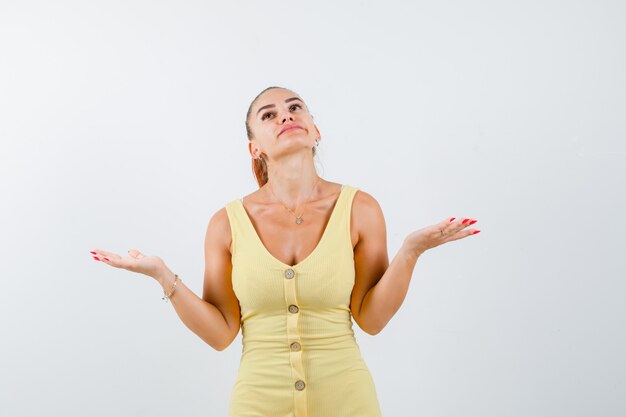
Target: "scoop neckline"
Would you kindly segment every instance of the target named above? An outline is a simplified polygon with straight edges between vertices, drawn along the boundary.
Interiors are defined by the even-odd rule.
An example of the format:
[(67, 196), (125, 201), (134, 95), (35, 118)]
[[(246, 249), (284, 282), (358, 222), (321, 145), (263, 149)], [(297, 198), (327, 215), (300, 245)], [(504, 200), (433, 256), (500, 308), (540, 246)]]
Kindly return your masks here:
[(243, 204), (243, 197), (237, 200), (247, 224), (255, 238), (257, 243), (268, 257), (275, 262), (285, 267), (291, 268), (291, 269), (300, 267), (310, 259), (317, 253), (330, 232), (329, 232), (331, 224), (336, 216), (337, 209), (346, 189), (345, 184), (342, 184), (338, 197), (336, 199), (329, 218), (321, 237), (312, 251), (304, 258), (299, 262), (293, 265), (290, 265), (280, 260), (270, 252), (262, 241), (252, 222), (252, 221)]

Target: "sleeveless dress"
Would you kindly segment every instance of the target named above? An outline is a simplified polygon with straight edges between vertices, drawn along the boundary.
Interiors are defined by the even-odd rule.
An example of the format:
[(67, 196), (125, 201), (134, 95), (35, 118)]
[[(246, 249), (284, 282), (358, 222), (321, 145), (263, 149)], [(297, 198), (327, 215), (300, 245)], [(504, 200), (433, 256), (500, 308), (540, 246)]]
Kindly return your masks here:
[(357, 188), (344, 183), (318, 245), (306, 258), (294, 265), (285, 264), (270, 253), (260, 239), (240, 199), (231, 200), (225, 207), (229, 218), (232, 236), (232, 284), (241, 308), (242, 352), (236, 381), (232, 389), (229, 405), (229, 417), (382, 417), (374, 382), (355, 339), (349, 305), (355, 278), (354, 257), (350, 234), (350, 211)]

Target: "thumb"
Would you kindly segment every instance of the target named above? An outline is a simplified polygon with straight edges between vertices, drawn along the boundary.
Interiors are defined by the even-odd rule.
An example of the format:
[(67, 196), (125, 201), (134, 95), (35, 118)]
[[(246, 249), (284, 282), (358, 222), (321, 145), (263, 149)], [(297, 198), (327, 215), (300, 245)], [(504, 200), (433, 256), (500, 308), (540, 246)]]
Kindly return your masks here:
[(143, 258), (144, 256), (142, 253), (137, 250), (133, 249), (129, 249), (131, 250), (128, 250), (129, 255), (134, 258), (139, 259)]

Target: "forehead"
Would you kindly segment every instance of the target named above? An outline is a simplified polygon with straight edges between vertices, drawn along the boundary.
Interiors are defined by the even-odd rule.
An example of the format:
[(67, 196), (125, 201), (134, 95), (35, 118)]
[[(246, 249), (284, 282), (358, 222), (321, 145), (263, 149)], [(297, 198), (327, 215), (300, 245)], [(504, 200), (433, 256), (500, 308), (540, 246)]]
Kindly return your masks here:
[(275, 105), (284, 104), (286, 100), (296, 97), (303, 102), (301, 98), (295, 93), (291, 91), (282, 89), (270, 89), (262, 94), (258, 99), (255, 105), (254, 111), (255, 113), (262, 107), (269, 105)]

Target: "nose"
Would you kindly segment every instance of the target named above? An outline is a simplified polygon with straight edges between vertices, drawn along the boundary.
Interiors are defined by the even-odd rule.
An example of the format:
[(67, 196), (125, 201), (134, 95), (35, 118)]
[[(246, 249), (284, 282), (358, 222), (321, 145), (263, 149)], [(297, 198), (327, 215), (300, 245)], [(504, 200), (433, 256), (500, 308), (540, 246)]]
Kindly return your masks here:
[(294, 119), (292, 114), (288, 113), (284, 115), (283, 115), (280, 120), (281, 120), (281, 124), (283, 124), (288, 120), (289, 120), (293, 121)]

